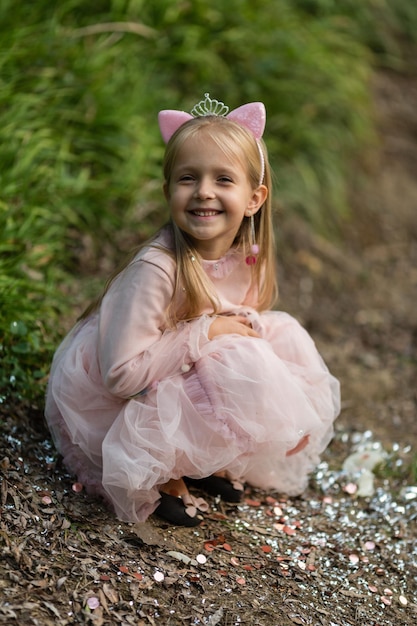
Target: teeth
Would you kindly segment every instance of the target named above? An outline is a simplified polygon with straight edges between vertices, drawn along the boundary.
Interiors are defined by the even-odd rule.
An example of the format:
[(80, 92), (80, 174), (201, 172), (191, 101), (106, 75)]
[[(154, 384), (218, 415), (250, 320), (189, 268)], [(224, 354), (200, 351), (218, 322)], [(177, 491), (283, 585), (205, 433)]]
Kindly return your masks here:
[(213, 216), (217, 215), (217, 211), (202, 211), (194, 210), (193, 212), (195, 215), (204, 217), (207, 216)]

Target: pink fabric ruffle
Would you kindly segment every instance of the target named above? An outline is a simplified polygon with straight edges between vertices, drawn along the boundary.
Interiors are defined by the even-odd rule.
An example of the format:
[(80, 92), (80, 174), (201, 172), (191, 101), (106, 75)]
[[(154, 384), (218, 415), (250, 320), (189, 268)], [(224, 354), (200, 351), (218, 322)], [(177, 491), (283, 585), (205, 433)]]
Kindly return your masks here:
[[(304, 490), (311, 472), (333, 435), (333, 423), (340, 410), (338, 382), (329, 372), (308, 333), (289, 315), (279, 312), (261, 314), (251, 311), (251, 322), (262, 338), (223, 335), (203, 344), (200, 356), (188, 371), (159, 380), (145, 395), (125, 400), (112, 395), (103, 384), (97, 357), (98, 318), (93, 317), (81, 325), (66, 338), (55, 356), (48, 389), (46, 415), (57, 446), (63, 455), (65, 464), (92, 493), (103, 495), (112, 505), (118, 517), (126, 521), (144, 521), (156, 507), (159, 496), (158, 487), (170, 479), (186, 475), (200, 479), (222, 469), (258, 487), (296, 495)], [(289, 457), (285, 455), (306, 434), (311, 437), (305, 450)]]

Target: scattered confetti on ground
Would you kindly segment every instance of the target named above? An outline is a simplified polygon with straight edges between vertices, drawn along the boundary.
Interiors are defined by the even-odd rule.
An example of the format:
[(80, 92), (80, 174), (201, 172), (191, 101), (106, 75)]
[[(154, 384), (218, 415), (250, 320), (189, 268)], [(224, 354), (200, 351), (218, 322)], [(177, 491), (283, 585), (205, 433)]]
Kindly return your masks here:
[[(73, 490), (73, 481), (53, 459), (50, 441), (32, 432), (30, 448), (22, 444), (22, 434), (13, 434), (2, 451), (1, 528), (2, 541), (0, 623), (68, 626), (72, 624), (130, 624), (259, 625), (318, 624), (332, 626), (353, 626), (360, 623), (372, 626), (414, 624), (417, 618), (417, 548), (415, 529), (417, 514), (417, 487), (377, 477), (375, 494), (365, 499), (345, 490), (350, 478), (342, 468), (343, 458), (362, 445), (373, 446), (371, 433), (338, 434), (302, 498), (295, 499), (248, 489), (241, 505), (230, 505), (211, 499), (211, 512), (200, 527), (192, 529), (174, 528), (152, 518), (143, 525), (121, 524), (111, 516), (102, 503), (90, 498), (83, 490)], [(412, 457), (412, 448), (394, 447), (390, 454), (397, 466), (405, 468)]]

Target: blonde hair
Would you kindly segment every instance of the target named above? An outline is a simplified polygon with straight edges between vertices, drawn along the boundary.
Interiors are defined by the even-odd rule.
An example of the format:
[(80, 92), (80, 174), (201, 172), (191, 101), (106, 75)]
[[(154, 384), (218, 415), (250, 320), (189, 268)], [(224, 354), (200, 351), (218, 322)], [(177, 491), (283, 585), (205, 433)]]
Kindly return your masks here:
[[(258, 294), (256, 308), (260, 311), (270, 308), (277, 297), (277, 287), (275, 267), (275, 255), (271, 200), (272, 194), (271, 173), (266, 148), (263, 141), (257, 141), (250, 132), (238, 124), (221, 116), (206, 116), (192, 119), (181, 126), (173, 135), (167, 144), (163, 164), (163, 172), (166, 185), (170, 183), (172, 173), (179, 151), (186, 140), (196, 135), (204, 129), (230, 159), (239, 159), (247, 170), (248, 178), (253, 190), (264, 184), (268, 190), (267, 199), (254, 216), (255, 241), (260, 246), (256, 264), (251, 266), (252, 276), (252, 288)], [(154, 238), (135, 249), (122, 265), (109, 279), (101, 296), (87, 308), (79, 319), (84, 319), (99, 307), (104, 296), (115, 278), (133, 259), (140, 249), (150, 246), (161, 250), (174, 258), (176, 266), (174, 294), (166, 312), (168, 324), (173, 327), (179, 322), (195, 318), (200, 315), (202, 310), (209, 307), (215, 315), (219, 310), (219, 303), (212, 285), (203, 269), (200, 258), (189, 237), (171, 220), (168, 225), (172, 233), (172, 251), (158, 244)], [(249, 217), (244, 217), (234, 242), (233, 246), (243, 251), (245, 255), (249, 253), (251, 242), (251, 226)], [(259, 181), (263, 172), (263, 180)]]

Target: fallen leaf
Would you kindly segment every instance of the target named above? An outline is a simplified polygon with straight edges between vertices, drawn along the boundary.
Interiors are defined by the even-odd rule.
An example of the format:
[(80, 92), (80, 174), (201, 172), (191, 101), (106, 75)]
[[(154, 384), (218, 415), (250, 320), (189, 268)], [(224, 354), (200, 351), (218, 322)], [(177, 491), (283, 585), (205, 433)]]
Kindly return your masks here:
[(207, 621), (207, 626), (217, 626), (221, 621), (223, 617), (223, 608), (219, 608), (215, 613), (210, 616), (208, 622)]
[(104, 594), (102, 589), (99, 589), (98, 592), (100, 603), (103, 607), (107, 614), (108, 613), (109, 615), (109, 608), (108, 610), (107, 600), (105, 594)]
[(60, 619), (61, 619), (61, 616), (58, 610), (51, 602), (43, 601), (43, 605), (47, 607), (54, 615)]
[(133, 525), (132, 529), (134, 533), (138, 538), (142, 540), (144, 544), (149, 545), (162, 545), (164, 540), (162, 534), (155, 528), (145, 521), (144, 523), (137, 523)]
[(166, 555), (170, 556), (175, 559), (185, 563), (185, 564), (189, 564), (191, 562), (191, 558), (188, 556), (180, 552), (176, 551), (168, 551)]
[(116, 604), (119, 600), (119, 596), (117, 592), (112, 586), (105, 583), (103, 585), (103, 591), (108, 600), (113, 604)]

